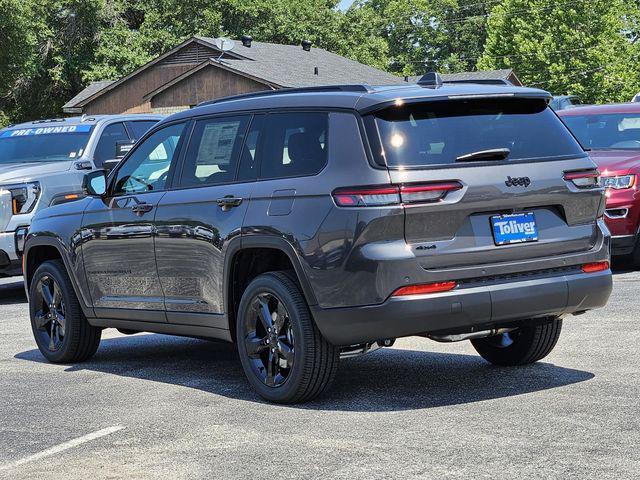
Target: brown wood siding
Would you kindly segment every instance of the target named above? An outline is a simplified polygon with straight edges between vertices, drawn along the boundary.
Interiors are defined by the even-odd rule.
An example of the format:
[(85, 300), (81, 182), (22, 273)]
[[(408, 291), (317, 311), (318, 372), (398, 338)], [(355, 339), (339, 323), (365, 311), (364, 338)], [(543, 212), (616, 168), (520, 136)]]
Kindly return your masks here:
[(143, 100), (144, 96), (196, 66), (196, 64), (172, 64), (170, 65), (155, 65), (140, 73), (112, 90), (103, 94), (84, 107), (84, 112), (90, 115), (105, 114), (136, 113), (151, 113), (150, 103)]
[(210, 65), (161, 92), (151, 99), (151, 108), (164, 108), (178, 106), (192, 106), (204, 101), (226, 96), (271, 89), (266, 85), (254, 80), (232, 72)]

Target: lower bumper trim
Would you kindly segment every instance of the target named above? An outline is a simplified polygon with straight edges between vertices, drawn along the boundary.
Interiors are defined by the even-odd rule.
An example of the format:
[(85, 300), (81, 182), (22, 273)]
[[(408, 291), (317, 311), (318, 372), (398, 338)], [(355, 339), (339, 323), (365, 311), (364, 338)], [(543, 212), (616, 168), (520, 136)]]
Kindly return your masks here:
[(435, 333), (442, 334), (467, 332), (515, 324), (532, 319), (550, 316), (559, 316), (605, 306), (612, 289), (611, 270), (596, 273), (564, 275), (458, 289), (445, 293), (404, 297), (392, 297), (380, 305), (327, 309), (312, 306), (312, 313), (321, 332), (334, 345), (351, 345), (382, 339)]

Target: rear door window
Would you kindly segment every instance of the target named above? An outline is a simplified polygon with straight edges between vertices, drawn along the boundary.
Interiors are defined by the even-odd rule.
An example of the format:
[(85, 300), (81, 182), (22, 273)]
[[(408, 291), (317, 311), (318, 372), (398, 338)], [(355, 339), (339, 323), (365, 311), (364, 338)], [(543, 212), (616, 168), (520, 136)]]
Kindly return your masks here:
[(583, 155), (583, 150), (567, 129), (542, 99), (513, 99), (477, 99), (430, 102), (393, 107), (377, 113), (369, 125), (374, 124), (377, 129), (369, 136), (380, 140), (382, 148), (373, 148), (373, 151), (382, 151), (383, 159), (389, 167), (412, 167), (454, 164), (460, 157), (487, 150), (508, 149), (508, 160), (547, 158), (571, 155)]
[(235, 181), (239, 156), (250, 117), (244, 116), (213, 118), (199, 121), (196, 123), (184, 163), (180, 182), (180, 186), (189, 187), (220, 184)]
[(327, 154), (328, 114), (324, 112), (293, 112), (289, 113), (277, 113), (268, 115), (266, 122), (265, 141), (262, 142), (262, 149), (260, 153), (260, 178), (269, 179), (315, 175), (323, 169), (327, 162)]

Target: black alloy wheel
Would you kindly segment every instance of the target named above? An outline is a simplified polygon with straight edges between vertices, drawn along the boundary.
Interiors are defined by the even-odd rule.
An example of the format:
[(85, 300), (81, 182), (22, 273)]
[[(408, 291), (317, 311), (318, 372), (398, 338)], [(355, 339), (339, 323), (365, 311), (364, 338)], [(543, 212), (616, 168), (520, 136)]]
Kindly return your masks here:
[(336, 374), (339, 360), (339, 348), (329, 343), (318, 330), (294, 273), (289, 271), (276, 271), (262, 274), (253, 279), (244, 291), (238, 307), (236, 319), (236, 339), (240, 360), (247, 379), (255, 391), (266, 400), (279, 403), (297, 403), (311, 400), (325, 391), (331, 383)]
[(70, 363), (84, 361), (94, 355), (99, 346), (101, 335), (101, 329), (90, 325), (84, 314), (64, 264), (61, 260), (50, 260), (41, 264), (34, 273), (29, 286), (29, 307), (32, 330), (39, 350), (47, 360), (56, 363)]
[(40, 338), (39, 345), (47, 345), (49, 352), (56, 352), (62, 348), (66, 332), (66, 318), (65, 305), (60, 286), (57, 283), (54, 278), (48, 275), (44, 275), (38, 280), (33, 301), (36, 306), (36, 311), (34, 316), (34, 320), (36, 333)]
[(295, 339), (289, 314), (282, 301), (275, 295), (271, 293), (259, 293), (254, 296), (250, 304), (249, 314), (246, 318), (245, 331), (249, 333), (244, 338), (248, 358), (255, 374), (269, 387), (278, 387), (285, 383), (294, 365), (295, 353)]

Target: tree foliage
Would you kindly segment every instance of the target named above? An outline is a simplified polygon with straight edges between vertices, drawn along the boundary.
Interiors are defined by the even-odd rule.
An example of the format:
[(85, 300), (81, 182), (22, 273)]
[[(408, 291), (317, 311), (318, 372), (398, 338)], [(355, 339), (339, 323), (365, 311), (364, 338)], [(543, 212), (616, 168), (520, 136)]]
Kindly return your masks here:
[(557, 94), (577, 94), (588, 102), (600, 102), (618, 100), (627, 100), (640, 89), (639, 79), (638, 48), (630, 39), (628, 7), (624, 0), (561, 0), (557, 2), (546, 0), (506, 0), (494, 8), (488, 21), (488, 35), (483, 56), (477, 65), (480, 69), (503, 68), (513, 68), (525, 84), (541, 87)]
[(640, 0), (357, 0), (346, 12), (338, 9), (338, 0), (0, 0), (0, 123), (61, 114), (61, 105), (92, 81), (119, 78), (193, 35), (239, 37), (246, 33), (261, 41), (296, 44), (307, 38), (318, 46), (367, 64), (402, 75), (418, 75), (430, 70), (449, 72), (511, 67), (524, 81), (559, 93), (577, 93), (589, 101), (625, 100), (640, 89)]

